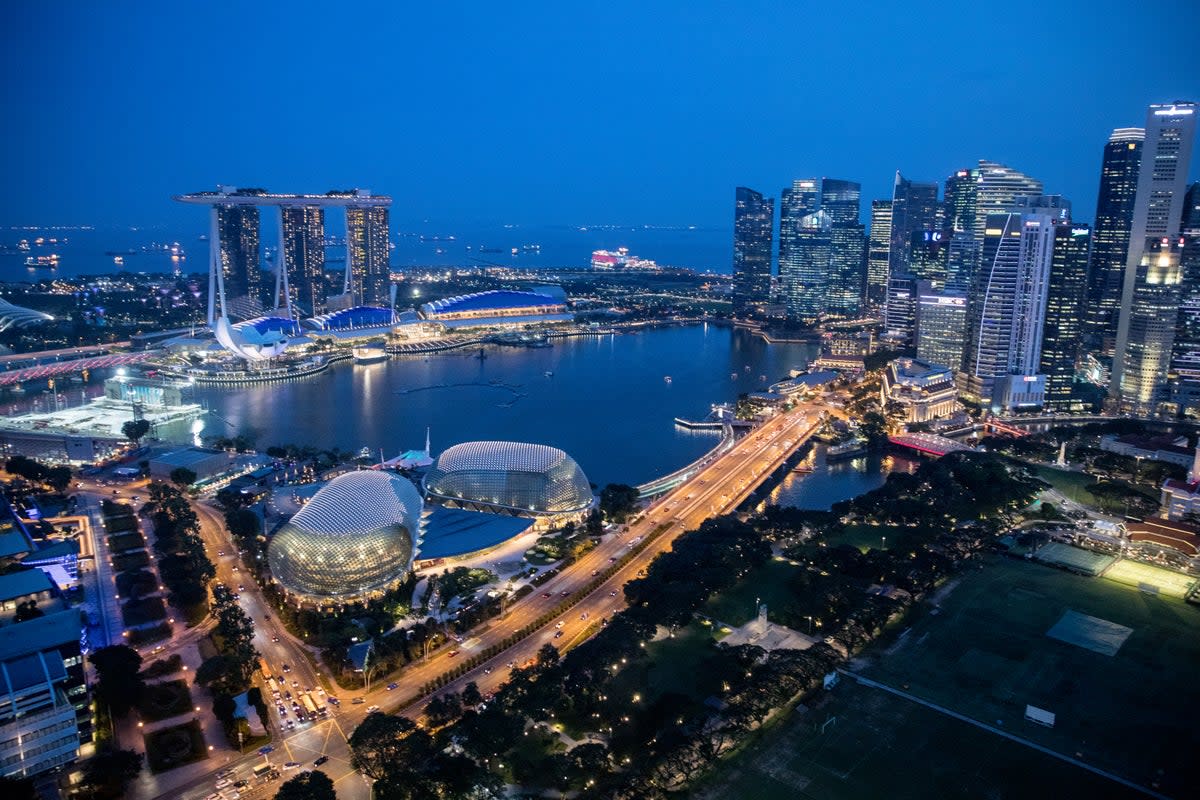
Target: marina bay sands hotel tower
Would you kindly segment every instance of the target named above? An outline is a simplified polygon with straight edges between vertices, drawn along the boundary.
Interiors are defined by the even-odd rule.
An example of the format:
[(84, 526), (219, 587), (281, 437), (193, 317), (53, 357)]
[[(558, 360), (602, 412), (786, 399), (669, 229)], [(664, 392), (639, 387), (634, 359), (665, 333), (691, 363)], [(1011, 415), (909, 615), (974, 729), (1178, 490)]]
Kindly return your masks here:
[[(201, 192), (177, 196), (176, 201), (210, 206), (209, 323), (221, 316), (257, 317), (264, 308), (286, 310), (287, 316), (310, 315), (362, 305), (386, 305), (389, 301), (389, 210), (391, 198), (360, 189), (328, 192), (322, 195), (271, 194), (262, 189), (221, 186), (214, 192)], [(325, 271), (324, 226), (326, 209), (344, 208), (346, 231), (346, 264), (340, 280), (329, 281)], [(264, 206), (277, 209), (280, 248), (275, 260), (274, 287), (269, 287), (260, 265), (260, 214)]]

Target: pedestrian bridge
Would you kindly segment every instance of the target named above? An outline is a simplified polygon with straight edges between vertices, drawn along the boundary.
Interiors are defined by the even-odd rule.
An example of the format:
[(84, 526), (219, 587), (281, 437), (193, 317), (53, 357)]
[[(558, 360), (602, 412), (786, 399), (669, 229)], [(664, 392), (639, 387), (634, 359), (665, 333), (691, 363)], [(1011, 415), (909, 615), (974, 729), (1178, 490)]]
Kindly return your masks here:
[(940, 457), (952, 452), (974, 451), (975, 448), (954, 440), (934, 434), (922, 433), (907, 433), (888, 437), (890, 443), (926, 454)]

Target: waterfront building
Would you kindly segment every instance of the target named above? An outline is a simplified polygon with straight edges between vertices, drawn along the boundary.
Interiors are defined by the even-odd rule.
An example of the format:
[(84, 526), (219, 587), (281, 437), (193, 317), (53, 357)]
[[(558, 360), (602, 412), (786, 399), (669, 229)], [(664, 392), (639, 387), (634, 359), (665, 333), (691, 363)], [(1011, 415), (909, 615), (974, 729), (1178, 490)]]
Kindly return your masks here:
[(31, 777), (74, 761), (81, 742), (92, 741), (91, 714), (83, 658), (86, 637), (81, 612), (77, 609), (63, 609), (18, 623), (8, 624), (0, 628), (0, 711), (0, 776)]
[(976, 173), (974, 238), (980, 242), (984, 241), (988, 215), (1007, 213), (1014, 207), (1018, 198), (1024, 196), (1040, 196), (1043, 192), (1042, 182), (1004, 165), (980, 159)]
[(363, 206), (351, 205), (346, 208), (346, 248), (348, 285), (344, 285), (343, 292), (350, 295), (350, 301), (353, 306), (375, 305), (386, 305), (390, 304), (389, 229), (389, 209), (385, 206)]
[(229, 455), (225, 450), (189, 447), (157, 455), (148, 461), (148, 471), (151, 478), (169, 482), (171, 473), (178, 468), (188, 469), (195, 473), (198, 481), (203, 481), (221, 474), (229, 469), (231, 464)]
[(917, 358), (924, 362), (945, 365), (957, 373), (962, 367), (967, 316), (967, 298), (965, 294), (948, 290), (937, 290), (928, 282), (919, 282), (916, 303), (916, 348)]
[(0, 297), (0, 331), (5, 331), (13, 328), (22, 329), (42, 324), (55, 319), (52, 315), (18, 306)]
[[(218, 242), (221, 268), (224, 274), (225, 288), (230, 304), (245, 305), (243, 317), (259, 315), (265, 301), (263, 274), (261, 269), (260, 212), (256, 205), (224, 205), (217, 209)], [(235, 195), (260, 195), (261, 191), (252, 189), (235, 191)]]
[(1104, 147), (1100, 174), (1089, 275), (1087, 327), (1090, 347), (1102, 355), (1111, 357), (1116, 337), (1118, 312), (1120, 305), (1145, 133), (1143, 128), (1118, 128), (1113, 131)]
[[(324, 212), (330, 208), (343, 208), (347, 214), (347, 231), (358, 235), (348, 237), (348, 253), (342, 287), (358, 285), (373, 290), (380, 302), (385, 301), (387, 264), (387, 209), (391, 204), (391, 197), (373, 194), (365, 189), (329, 192), (325, 194), (272, 194), (260, 189), (242, 189), (219, 185), (216, 191), (200, 192), (176, 196), (178, 202), (210, 206), (208, 313), (208, 323), (214, 325), (219, 317), (226, 317), (237, 308), (226, 286), (221, 219), (228, 209), (273, 207), (278, 211), (280, 245), (274, 266), (275, 282), (273, 291), (264, 286), (262, 303), (268, 307), (284, 309), (284, 317), (295, 319), (292, 303), (298, 303), (306, 315), (322, 312), (330, 300), (324, 269)], [(344, 308), (356, 305), (352, 297), (338, 300), (337, 307)], [(350, 272), (357, 264), (364, 273), (356, 283)]]
[(1046, 376), (1045, 407), (1058, 411), (1078, 410), (1081, 406), (1074, 394), (1074, 380), (1083, 338), (1086, 288), (1092, 235), (1089, 225), (1066, 221), (1055, 225), (1051, 271), (1049, 280), (1040, 366), (1040, 372)]
[[(1176, 248), (1182, 218), (1187, 180), (1196, 131), (1197, 104), (1191, 103), (1152, 104), (1147, 111), (1143, 150), (1130, 229), (1109, 392), (1120, 409), (1137, 409), (1137, 413), (1157, 413), (1157, 404), (1166, 399), (1163, 385), (1173, 346), (1174, 326), (1180, 291), (1179, 252), (1174, 253), (1174, 267), (1166, 266)], [(1169, 319), (1152, 320), (1146, 315), (1157, 306)], [(1173, 285), (1141, 286), (1141, 281), (1173, 280)], [(1125, 370), (1132, 368), (1139, 374), (1126, 380)], [(1154, 251), (1152, 259), (1143, 258), (1151, 247)]]
[(272, 577), (296, 602), (320, 606), (344, 604), (378, 596), (402, 581), (410, 571), (421, 540), (422, 497), (411, 482), (385, 471), (366, 470), (340, 474), (323, 487), (272, 537), (266, 554)]
[(867, 255), (865, 304), (872, 310), (882, 308), (887, 299), (888, 263), (890, 247), (892, 200), (872, 200), (868, 250)]
[(732, 311), (735, 317), (743, 318), (759, 311), (771, 300), (772, 250), (774, 215), (774, 200), (746, 187), (737, 187), (735, 197)]
[(938, 183), (920, 183), (904, 178), (897, 170), (894, 183), (890, 228), (889, 265), (889, 277), (909, 273), (909, 255), (913, 234), (923, 231), (940, 230), (939, 218), (941, 211), (938, 201)]
[(569, 311), (565, 294), (560, 286), (540, 286), (526, 291), (514, 290), (492, 290), (451, 297), (426, 303), (419, 307), (419, 316), (423, 321), (438, 324), (451, 329), (481, 327), (519, 327), (572, 322), (574, 318)]
[(814, 288), (814, 278), (818, 280), (817, 287), (823, 282), (824, 273), (817, 274), (811, 263), (814, 248), (820, 244), (813, 239), (818, 237), (824, 220), (812, 218), (820, 208), (820, 179), (798, 179), (781, 191), (780, 210), (779, 258), (779, 279), (787, 315), (792, 318), (815, 318), (821, 307), (821, 298), (814, 296), (820, 291)]
[[(286, 268), (288, 284), (291, 289), (291, 299), (307, 314), (316, 314), (325, 307), (329, 293), (325, 276), (324, 209), (318, 206), (302, 206), (281, 208), (282, 224), (281, 263)], [(286, 306), (286, 299), (273, 297), (273, 307), (282, 308)]]
[(889, 362), (885, 370), (881, 384), (881, 404), (898, 403), (904, 408), (906, 423), (922, 423), (953, 415), (957, 410), (957, 390), (955, 386), (954, 371), (948, 366), (911, 358), (901, 358)]
[(184, 405), (189, 401), (185, 394), (189, 393), (190, 386), (187, 382), (154, 377), (119, 375), (104, 381), (104, 396), (112, 400), (139, 404), (143, 406), (154, 407), (176, 408)]
[(1159, 413), (1159, 405), (1168, 399), (1166, 395), (1166, 382), (1172, 354), (1181, 292), (1180, 258), (1183, 248), (1183, 237), (1163, 237), (1159, 239), (1147, 239), (1140, 262), (1131, 282), (1129, 304), (1123, 310), (1114, 367), (1119, 413), (1135, 416), (1147, 416)]
[(1043, 330), (1055, 232), (1055, 218), (1043, 213), (1012, 211), (1007, 213), (987, 215), (981, 266), (969, 303), (964, 368), (966, 375), (963, 394), (966, 399), (986, 409), (1007, 411), (1043, 405), (1045, 376), (1039, 372)]
[(515, 516), (536, 518), (540, 526), (555, 526), (583, 519), (593, 504), (592, 490), (586, 477), (575, 461), (562, 451), (545, 445), (497, 441), (480, 441), (458, 444), (441, 453), (424, 479), (425, 495), (430, 502), (452, 507)]

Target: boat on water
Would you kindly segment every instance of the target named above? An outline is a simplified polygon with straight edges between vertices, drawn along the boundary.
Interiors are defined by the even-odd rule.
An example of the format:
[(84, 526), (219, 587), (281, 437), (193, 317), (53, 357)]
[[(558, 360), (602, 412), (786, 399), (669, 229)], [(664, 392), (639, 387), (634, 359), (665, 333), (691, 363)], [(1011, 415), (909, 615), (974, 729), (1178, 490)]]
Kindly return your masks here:
[(114, 265), (120, 266), (124, 266), (124, 256), (118, 255), (113, 257)]
[(543, 373), (545, 377), (550, 378), (554, 376), (554, 372), (549, 370), (547, 370)]
[(814, 466), (807, 464), (799, 464), (792, 469), (792, 473), (803, 474), (810, 474), (814, 472)]
[(388, 359), (389, 355), (383, 345), (378, 344), (358, 345), (353, 350), (354, 363), (359, 364), (369, 364), (384, 361)]
[(826, 452), (826, 459), (837, 459), (848, 458), (860, 455), (866, 452), (866, 443), (862, 440), (855, 438), (836, 444), (830, 445)]
[(671, 376), (664, 376), (664, 382), (669, 384), (673, 381)]
[(32, 256), (25, 258), (25, 265), (30, 268), (39, 268), (56, 269), (58, 266), (59, 256), (56, 254)]

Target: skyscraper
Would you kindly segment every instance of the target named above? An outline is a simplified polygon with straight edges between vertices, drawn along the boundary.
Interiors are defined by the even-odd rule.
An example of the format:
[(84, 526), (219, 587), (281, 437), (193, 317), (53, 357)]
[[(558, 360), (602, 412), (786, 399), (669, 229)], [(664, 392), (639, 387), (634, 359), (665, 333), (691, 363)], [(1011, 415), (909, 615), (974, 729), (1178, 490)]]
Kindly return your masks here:
[(772, 250), (774, 215), (774, 199), (764, 198), (761, 193), (745, 187), (738, 187), (735, 192), (734, 242), (733, 269), (734, 275), (732, 299), (734, 317), (743, 318), (770, 301)]
[(946, 179), (945, 184), (943, 205), (944, 211), (944, 227), (951, 232), (975, 232), (977, 188), (977, 172), (966, 169), (960, 169)]
[(219, 254), (227, 298), (231, 305), (238, 305), (241, 316), (255, 316), (264, 300), (262, 271), (260, 265), (260, 211), (256, 205), (230, 205), (217, 208), (217, 225), (219, 233)]
[(1140, 128), (1117, 128), (1111, 134), (1103, 152), (1089, 272), (1087, 323), (1089, 344), (1101, 354), (1111, 356), (1116, 339), (1118, 311), (1120, 307), (1122, 290), (1145, 131)]
[(847, 317), (855, 317), (860, 313), (864, 289), (864, 271), (866, 252), (866, 235), (864, 225), (854, 223), (834, 223), (830, 230), (830, 253), (829, 276), (826, 288), (825, 310), (829, 313)]
[(837, 225), (859, 225), (861, 188), (860, 183), (837, 179), (823, 178), (821, 181), (820, 208), (827, 212), (832, 224)]
[(913, 232), (939, 230), (938, 183), (919, 183), (903, 178), (898, 170), (895, 178), (890, 229), (889, 264), (889, 276), (909, 272), (909, 251)]
[(887, 297), (888, 265), (890, 245), (892, 200), (873, 200), (871, 204), (871, 217), (867, 258), (865, 299), (867, 306), (873, 310), (883, 307)]
[(974, 235), (976, 240), (983, 243), (988, 215), (1005, 213), (1012, 209), (1018, 197), (1042, 195), (1043, 187), (1042, 182), (1004, 165), (980, 159), (976, 173)]
[(354, 305), (386, 305), (389, 301), (388, 290), (390, 283), (388, 229), (389, 225), (389, 210), (385, 207), (364, 207), (351, 205), (346, 208), (346, 236), (351, 298)]
[(947, 258), (948, 253), (946, 237), (942, 231), (934, 230), (913, 232), (909, 247), (909, 271), (917, 280), (933, 282), (934, 288), (944, 288), (946, 280)]
[(1047, 214), (1013, 211), (1002, 214), (989, 214), (985, 222), (981, 265), (969, 303), (964, 369), (967, 374), (964, 397), (986, 408), (1005, 410), (1040, 406), (1044, 399), (1045, 377), (1038, 372), (1055, 233), (1055, 219)]
[(1193, 183), (1186, 193), (1181, 223), (1181, 232), (1184, 242), (1181, 258), (1181, 300), (1176, 328), (1171, 367), (1169, 377), (1171, 401), (1177, 414), (1190, 417), (1200, 417), (1200, 183)]
[(800, 218), (796, 224), (791, 226), (787, 259), (781, 258), (780, 276), (789, 318), (808, 322), (814, 320), (826, 310), (826, 294), (829, 281), (832, 252), (832, 223), (826, 211), (819, 210)]
[(917, 323), (916, 350), (918, 359), (948, 367), (956, 373), (962, 368), (967, 309), (967, 297), (962, 293), (934, 290), (929, 281), (920, 281), (918, 285), (916, 308)]
[(1045, 406), (1056, 411), (1072, 411), (1078, 403), (1074, 396), (1074, 376), (1083, 336), (1085, 297), (1091, 242), (1090, 226), (1065, 220), (1055, 225), (1052, 262), (1048, 289), (1040, 367), (1040, 372), (1046, 376)]
[[(1110, 388), (1119, 408), (1134, 410), (1127, 413), (1156, 413), (1156, 404), (1164, 400), (1163, 385), (1147, 386), (1145, 381), (1165, 379), (1172, 349), (1180, 279), (1177, 255), (1174, 268), (1166, 266), (1179, 234), (1188, 174), (1196, 130), (1196, 105), (1192, 103), (1152, 104), (1148, 109), (1143, 152), (1130, 231)], [(1151, 321), (1144, 317), (1154, 309), (1172, 316), (1166, 328), (1170, 334), (1163, 337), (1163, 320)], [(1138, 280), (1175, 281), (1159, 286), (1139, 287)], [(1152, 247), (1156, 257), (1148, 259), (1142, 257), (1143, 251)], [(1163, 303), (1173, 294), (1176, 305), (1168, 309)], [(1129, 368), (1136, 373), (1126, 381), (1123, 373)], [(1135, 312), (1134, 306), (1139, 303), (1143, 306)]]
[(1122, 326), (1124, 346), (1118, 343), (1118, 352), (1114, 359), (1114, 374), (1117, 360), (1121, 361), (1117, 398), (1120, 413), (1136, 416), (1148, 416), (1158, 413), (1160, 404), (1166, 400), (1165, 387), (1173, 346), (1180, 299), (1182, 236), (1147, 238), (1132, 284), (1132, 294), (1127, 310), (1122, 309)]
[(779, 282), (789, 317), (796, 317), (801, 304), (800, 295), (809, 291), (806, 281), (810, 268), (800, 260), (806, 257), (800, 246), (802, 220), (820, 209), (820, 179), (795, 179), (791, 186), (782, 189), (780, 199), (779, 252)]
[[(317, 206), (288, 205), (280, 208), (282, 239), (280, 248), (294, 302), (298, 303), (305, 313), (316, 314), (323, 310), (328, 298), (328, 287), (324, 272), (325, 262), (324, 239), (324, 209)], [(281, 297), (278, 302), (282, 306), (285, 299)]]

